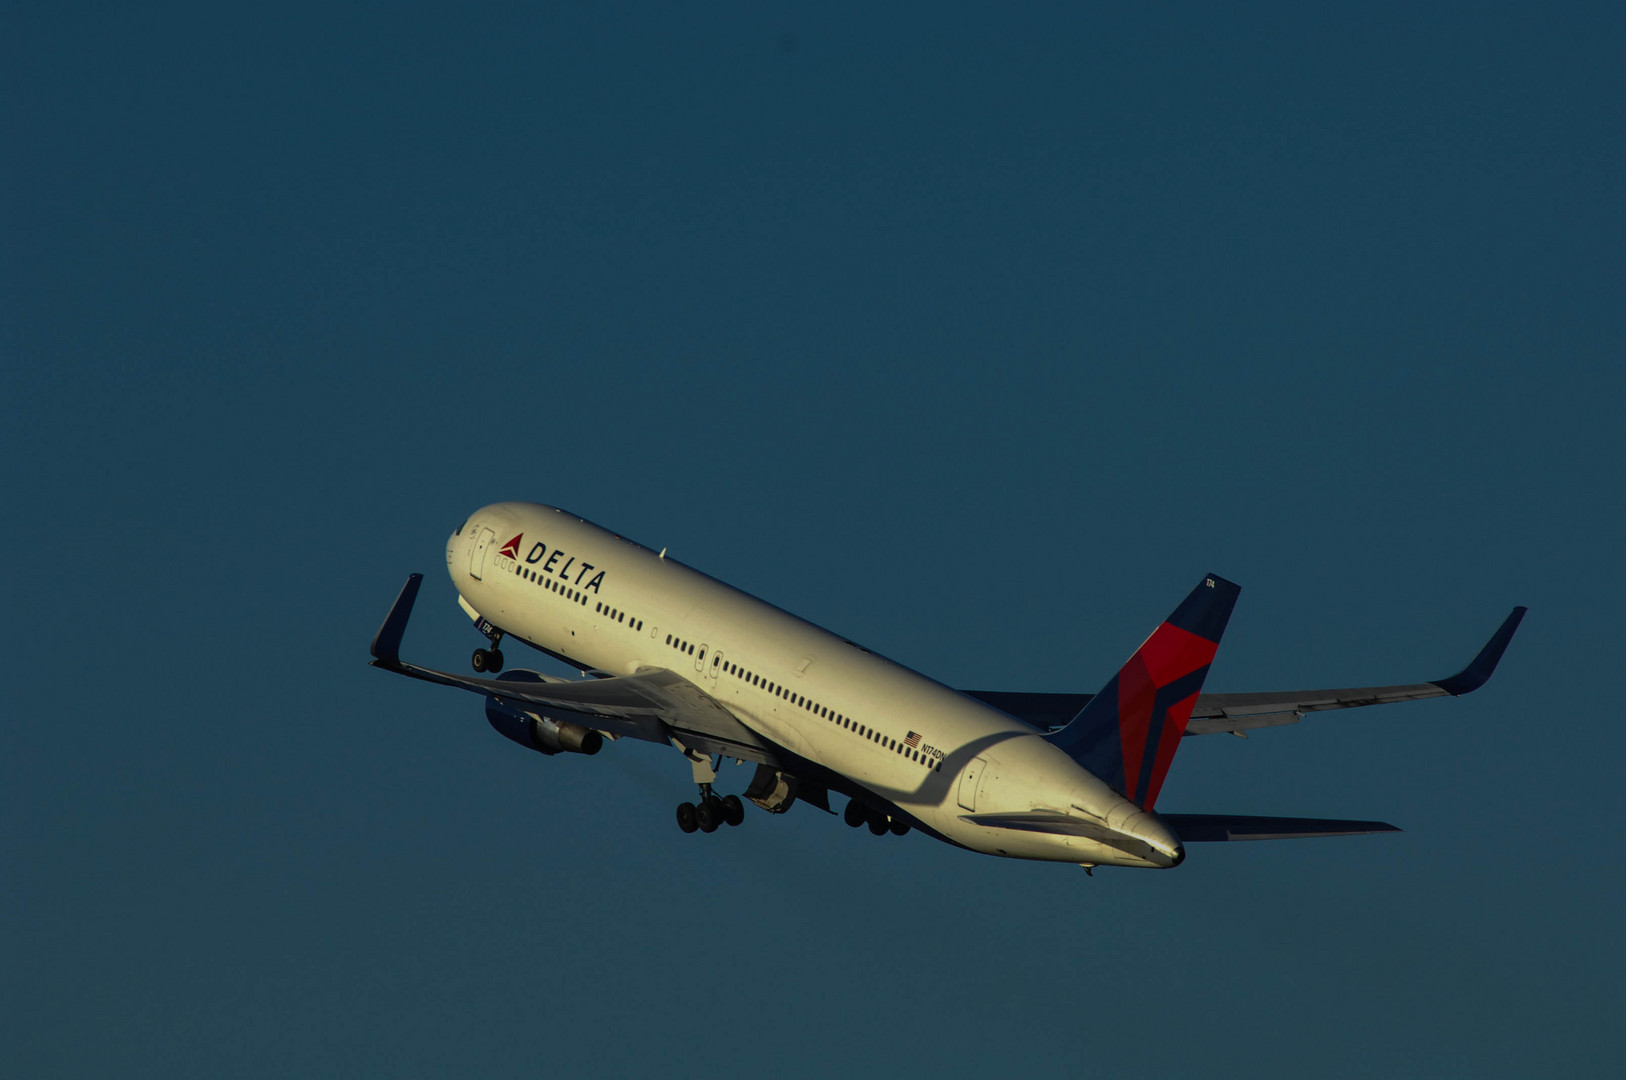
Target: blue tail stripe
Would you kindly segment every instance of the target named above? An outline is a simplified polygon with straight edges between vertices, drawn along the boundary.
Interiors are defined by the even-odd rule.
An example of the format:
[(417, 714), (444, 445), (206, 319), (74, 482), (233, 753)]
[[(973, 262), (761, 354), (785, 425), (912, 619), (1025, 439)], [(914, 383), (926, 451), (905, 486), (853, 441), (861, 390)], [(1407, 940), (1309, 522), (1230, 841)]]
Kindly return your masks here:
[(1200, 691), (1209, 669), (1207, 664), (1156, 690), (1146, 742), (1141, 760), (1140, 774), (1136, 788), (1137, 798), (1143, 801), (1150, 787), (1164, 730), (1167, 724), (1169, 709), (1178, 702)]

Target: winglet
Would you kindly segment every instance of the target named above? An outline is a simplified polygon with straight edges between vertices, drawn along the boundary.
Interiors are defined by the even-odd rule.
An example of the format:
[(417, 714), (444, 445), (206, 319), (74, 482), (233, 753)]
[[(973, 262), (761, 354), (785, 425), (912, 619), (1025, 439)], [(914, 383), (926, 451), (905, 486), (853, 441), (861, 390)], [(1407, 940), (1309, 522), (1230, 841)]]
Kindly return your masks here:
[(1448, 678), (1434, 681), (1434, 685), (1454, 696), (1470, 693), (1483, 685), (1490, 678), (1527, 610), (1523, 605), (1514, 608), (1492, 637), (1469, 664), (1460, 672)]
[(413, 573), (409, 577), (372, 642), (370, 654), (385, 665), (399, 664), (399, 648), (423, 578), (422, 573)]

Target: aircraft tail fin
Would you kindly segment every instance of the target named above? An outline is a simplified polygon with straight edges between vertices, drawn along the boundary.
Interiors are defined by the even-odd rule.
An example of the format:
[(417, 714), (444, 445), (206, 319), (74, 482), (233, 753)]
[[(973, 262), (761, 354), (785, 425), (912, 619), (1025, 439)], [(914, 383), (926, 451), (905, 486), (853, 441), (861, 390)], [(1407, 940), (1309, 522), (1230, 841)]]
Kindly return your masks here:
[(1217, 575), (1208, 575), (1148, 638), (1105, 687), (1066, 726), (1044, 737), (1143, 809), (1153, 808), (1241, 588)]

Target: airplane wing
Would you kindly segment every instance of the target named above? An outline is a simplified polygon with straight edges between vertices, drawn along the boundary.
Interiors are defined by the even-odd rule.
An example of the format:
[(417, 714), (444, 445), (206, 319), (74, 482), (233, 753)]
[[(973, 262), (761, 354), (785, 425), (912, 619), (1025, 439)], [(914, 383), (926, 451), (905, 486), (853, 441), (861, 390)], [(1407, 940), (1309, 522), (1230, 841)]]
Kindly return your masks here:
[(671, 670), (648, 667), (633, 675), (575, 681), (537, 675), (534, 682), (527, 678), (481, 678), (435, 670), (403, 662), (398, 652), (422, 580), (422, 574), (411, 574), (371, 645), (372, 665), (392, 672), (493, 697), (520, 710), (571, 719), (616, 737), (628, 737), (669, 744), (675, 737), (683, 746), (703, 754), (714, 754), (778, 767), (787, 755), (747, 727), (718, 702)]
[[(1472, 661), (1459, 673), (1436, 681), (1413, 684), (1318, 690), (1227, 693), (1206, 693), (1199, 695), (1186, 730), (1187, 736), (1223, 732), (1240, 733), (1250, 729), (1294, 723), (1310, 712), (1464, 695), (1484, 685), (1494, 671), (1527, 609), (1521, 606), (1514, 609)], [(1090, 694), (961, 691), (1044, 731), (1067, 723), (1090, 699)]]

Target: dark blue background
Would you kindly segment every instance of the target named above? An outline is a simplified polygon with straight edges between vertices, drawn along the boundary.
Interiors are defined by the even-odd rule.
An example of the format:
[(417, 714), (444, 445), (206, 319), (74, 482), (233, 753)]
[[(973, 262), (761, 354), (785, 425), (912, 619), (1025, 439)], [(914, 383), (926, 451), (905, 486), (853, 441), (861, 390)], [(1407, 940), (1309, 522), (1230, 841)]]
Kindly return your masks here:
[[(1073, 5), (296, 6), (52, 5), (10, 9), (0, 41), (4, 112), (0, 424), (7, 498), (4, 722), (0, 729), (0, 1064), (9, 1075), (1057, 1075), (1612, 1075), (1620, 1068), (1622, 635), (1626, 26), (1618, 7)], [(560, 504), (956, 685), (1093, 692), (1204, 571), (1245, 586), (1209, 687), (1271, 689), (1439, 678), (1459, 668), (1516, 602), (1532, 610), (1492, 684), (1472, 698), (1310, 718), (1294, 728), (1186, 742), (1159, 808), (1386, 818), (1401, 836), (1197, 848), (1176, 873), (1098, 872), (975, 857), (915, 836), (879, 842), (805, 807), (713, 837), (682, 837), (670, 811), (692, 789), (675, 753), (623, 743), (592, 759), (541, 759), (494, 736), (474, 699), (368, 670), (365, 645), (409, 570), (428, 572), (407, 657), (461, 667), (476, 640), (443, 573), (443, 539), (476, 506), (511, 497)]]

